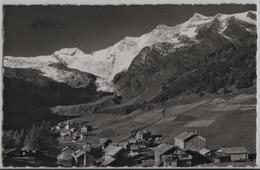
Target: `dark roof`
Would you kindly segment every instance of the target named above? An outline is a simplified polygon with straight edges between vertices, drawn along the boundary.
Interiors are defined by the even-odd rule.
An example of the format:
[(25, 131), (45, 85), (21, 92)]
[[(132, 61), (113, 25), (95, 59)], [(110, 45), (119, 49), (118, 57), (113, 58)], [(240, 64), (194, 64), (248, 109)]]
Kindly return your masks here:
[(155, 150), (153, 151), (160, 155), (163, 154), (168, 151), (174, 148), (174, 146), (169, 144), (163, 143), (161, 144), (152, 150)]
[(244, 147), (222, 147), (218, 150), (220, 150), (227, 154), (236, 154), (245, 153), (249, 153), (249, 151)]
[(111, 141), (111, 139), (107, 138), (100, 138), (100, 144), (103, 144), (109, 141)]

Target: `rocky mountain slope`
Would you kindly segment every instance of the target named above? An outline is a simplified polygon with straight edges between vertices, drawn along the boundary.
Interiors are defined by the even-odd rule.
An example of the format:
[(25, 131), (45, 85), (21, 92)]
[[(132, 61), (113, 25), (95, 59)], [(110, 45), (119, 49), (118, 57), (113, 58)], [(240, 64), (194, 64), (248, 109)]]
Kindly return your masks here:
[(127, 71), (119, 73), (115, 76), (114, 81), (118, 93), (123, 96), (124, 101), (128, 101), (134, 99), (138, 96), (138, 103), (161, 101), (187, 91), (194, 93), (206, 92), (213, 93), (222, 88), (227, 88), (232, 85), (236, 85), (237, 88), (246, 88), (251, 86), (256, 76), (256, 27), (252, 15), (255, 15), (251, 12), (234, 15), (223, 15), (219, 14), (213, 17), (206, 17), (196, 14), (188, 21), (181, 26), (185, 25), (188, 29), (195, 28), (190, 37), (181, 35), (177, 38), (186, 42), (176, 48), (176, 44), (167, 42), (154, 44), (150, 47), (143, 48), (139, 54), (133, 60)]
[[(129, 113), (148, 103), (161, 103), (182, 93), (195, 93), (201, 95), (208, 93), (215, 93), (222, 89), (226, 92), (230, 91), (230, 87), (241, 88), (247, 88), (253, 85), (256, 75), (256, 11), (250, 11), (236, 14), (218, 14), (210, 17), (201, 15), (197, 13), (184, 23), (174, 26), (159, 25), (150, 32), (138, 37), (127, 37), (110, 47), (88, 54), (77, 48), (67, 48), (59, 50), (48, 56), (26, 57), (20, 57), (4, 56), (4, 102), (5, 112), (15, 106), (54, 106), (49, 112), (64, 115), (83, 115), (88, 112), (94, 113), (99, 112), (115, 113), (120, 114)], [(116, 94), (113, 96), (101, 97), (112, 93)], [(120, 101), (117, 96), (121, 96)]]
[(111, 81), (117, 73), (127, 70), (135, 57), (144, 47), (148, 46), (150, 47), (155, 44), (162, 43), (171, 43), (170, 51), (174, 51), (179, 48), (185, 46), (199, 43), (200, 39), (204, 36), (206, 36), (205, 31), (209, 31), (211, 29), (215, 29), (215, 32), (223, 36), (221, 38), (229, 41), (233, 41), (235, 37), (228, 36), (227, 29), (232, 22), (236, 22), (249, 32), (254, 32), (255, 27), (249, 25), (255, 25), (256, 15), (254, 11), (228, 15), (222, 14), (218, 14), (211, 17), (204, 16), (196, 13), (187, 21), (181, 24), (171, 27), (172, 26), (160, 25), (158, 26), (150, 32), (138, 37), (127, 37), (115, 44), (105, 49), (94, 52), (91, 54), (87, 54), (76, 48), (67, 49), (67, 48), (59, 50), (48, 56), (28, 57), (17, 57), (5, 56), (4, 62), (4, 66), (14, 68), (39, 68), (44, 74), (46, 76), (54, 80), (61, 81), (53, 71), (48, 68), (42, 69), (52, 63), (60, 63), (67, 66), (69, 68), (76, 69), (81, 71), (90, 73), (98, 77), (96, 83), (97, 84), (98, 90), (114, 92), (113, 85)]

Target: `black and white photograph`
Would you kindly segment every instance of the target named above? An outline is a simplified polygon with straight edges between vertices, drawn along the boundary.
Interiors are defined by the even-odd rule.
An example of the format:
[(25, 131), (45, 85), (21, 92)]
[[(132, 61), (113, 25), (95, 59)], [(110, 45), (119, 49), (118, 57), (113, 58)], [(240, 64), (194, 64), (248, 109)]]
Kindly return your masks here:
[(248, 167), (257, 167), (257, 129), (257, 31), (257, 3), (235, 3), (192, 3), (188, 4), (170, 3), (124, 4), (122, 0), (120, 4), (29, 4), (9, 4), (7, 2), (2, 4), (2, 112), (1, 144), (2, 167), (41, 167), (64, 168), (103, 167), (174, 168), (189, 167), (193, 168)]

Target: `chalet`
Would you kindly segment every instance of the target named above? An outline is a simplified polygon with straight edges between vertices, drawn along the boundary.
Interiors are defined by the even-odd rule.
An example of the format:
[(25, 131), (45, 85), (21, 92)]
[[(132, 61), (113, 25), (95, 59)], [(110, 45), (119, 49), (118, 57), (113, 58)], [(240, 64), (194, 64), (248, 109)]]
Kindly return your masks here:
[(163, 166), (166, 167), (177, 167), (177, 157), (173, 157), (175, 156), (173, 154), (169, 154), (167, 155), (162, 155)]
[(92, 155), (82, 150), (79, 149), (77, 150), (70, 155), (73, 157), (75, 161), (75, 165), (79, 167), (81, 167), (92, 166), (95, 160), (95, 157)]
[(192, 158), (192, 156), (188, 154), (179, 148), (169, 144), (163, 143), (162, 143), (154, 149), (155, 166), (162, 166), (166, 167), (169, 166), (174, 167), (187, 166), (191, 166)]
[(112, 140), (108, 138), (100, 138), (100, 147), (104, 150), (111, 142), (112, 144)]
[(175, 148), (173, 147), (175, 146), (171, 145), (165, 143), (163, 143), (161, 144), (155, 148), (154, 149), (155, 167), (156, 166), (161, 166), (163, 164), (162, 159), (162, 155), (169, 154), (166, 152), (173, 152), (171, 151)]
[[(239, 161), (244, 161), (248, 160), (248, 156), (249, 152), (245, 147), (222, 147), (217, 150), (216, 150), (214, 155), (217, 155), (214, 157), (219, 157), (221, 158), (221, 156), (226, 158), (226, 161), (232, 161), (230, 162)], [(219, 160), (221, 161), (221, 159)], [(223, 158), (222, 159), (223, 161)]]
[(177, 158), (177, 166), (180, 167), (188, 167), (192, 165), (192, 159), (193, 159), (192, 155), (191, 155), (184, 151), (178, 148), (177, 147), (175, 154), (175, 155)]
[(199, 135), (198, 135), (196, 131), (186, 131), (181, 133), (175, 137), (174, 138), (175, 146), (177, 146), (181, 148), (182, 149), (187, 150), (198, 151), (204, 148), (206, 148), (206, 139), (203, 137)]
[(73, 154), (75, 150), (72, 148), (68, 146), (64, 147), (61, 151), (61, 152), (57, 157), (57, 165), (66, 167), (70, 167), (74, 165), (75, 165), (75, 161), (72, 155), (72, 152)]
[(110, 145), (103, 150), (103, 154), (104, 162), (100, 165), (103, 166), (120, 166), (124, 165), (127, 161), (128, 155), (127, 151), (124, 148), (117, 146)]
[(208, 153), (205, 155), (212, 163), (225, 162), (230, 162), (230, 157), (220, 150), (218, 149), (214, 150), (213, 150)]
[(135, 135), (135, 139), (138, 140), (147, 140), (151, 137), (151, 133), (149, 131), (145, 130), (138, 130)]
[(85, 151), (79, 150), (80, 149), (77, 150), (70, 155), (75, 159), (75, 165), (78, 166), (83, 166), (81, 165), (86, 166), (86, 156), (87, 156)]

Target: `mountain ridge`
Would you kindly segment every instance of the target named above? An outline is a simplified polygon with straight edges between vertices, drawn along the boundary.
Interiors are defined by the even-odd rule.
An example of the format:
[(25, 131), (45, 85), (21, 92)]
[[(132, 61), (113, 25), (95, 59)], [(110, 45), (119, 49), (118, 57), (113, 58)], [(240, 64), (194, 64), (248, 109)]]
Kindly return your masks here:
[[(185, 39), (187, 41), (197, 42), (197, 36), (198, 27), (209, 24), (215, 19), (221, 22), (221, 24), (219, 32), (221, 33), (225, 30), (226, 24), (231, 17), (250, 24), (255, 24), (254, 15), (257, 14), (253, 11), (247, 11), (247, 12), (232, 14), (217, 14), (210, 17), (195, 13), (190, 19), (183, 23), (175, 26), (159, 25), (151, 31), (139, 37), (131, 37), (127, 36), (117, 43), (107, 48), (93, 52), (94, 53), (87, 54), (77, 48), (66, 48), (56, 51), (52, 55), (32, 57), (18, 57), (4, 56), (4, 66), (14, 68), (30, 68), (41, 69), (43, 67), (48, 67), (48, 65), (53, 63), (62, 64), (69, 68), (76, 69), (81, 71), (90, 73), (97, 76), (96, 87), (97, 85), (97, 91), (105, 91), (112, 92), (115, 90), (111, 82), (116, 74), (122, 71), (127, 70), (135, 57), (141, 49), (147, 46), (151, 46), (158, 43), (164, 43), (166, 42), (174, 44), (173, 49), (182, 47), (185, 43)], [(51, 70), (46, 69), (42, 72), (48, 77), (56, 81), (56, 77), (51, 77)], [(226, 36), (224, 37), (228, 38), (230, 37)]]

